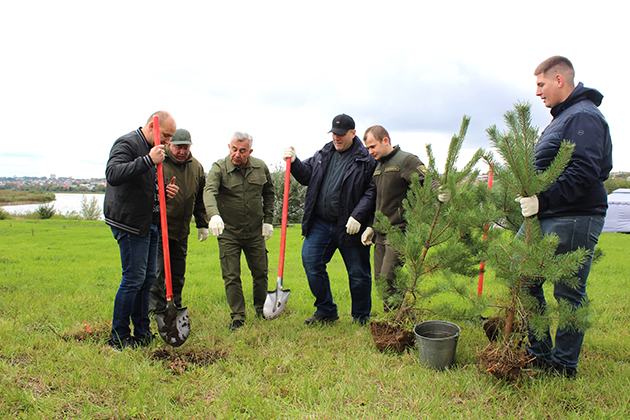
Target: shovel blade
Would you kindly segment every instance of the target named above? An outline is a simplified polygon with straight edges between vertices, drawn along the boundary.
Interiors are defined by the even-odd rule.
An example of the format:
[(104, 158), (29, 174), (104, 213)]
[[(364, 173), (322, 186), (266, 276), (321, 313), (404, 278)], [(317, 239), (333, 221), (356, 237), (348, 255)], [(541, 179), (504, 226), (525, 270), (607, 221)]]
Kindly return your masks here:
[(155, 312), (156, 320), (159, 334), (165, 342), (173, 347), (179, 347), (186, 341), (190, 333), (190, 324), (186, 306), (178, 309), (172, 301), (167, 301), (167, 306), (165, 310)]
[(274, 291), (268, 292), (268, 294), (263, 307), (263, 315), (267, 320), (271, 320), (275, 319), (280, 316), (280, 315), (286, 306), (289, 296), (291, 290), (284, 290), (279, 288)]

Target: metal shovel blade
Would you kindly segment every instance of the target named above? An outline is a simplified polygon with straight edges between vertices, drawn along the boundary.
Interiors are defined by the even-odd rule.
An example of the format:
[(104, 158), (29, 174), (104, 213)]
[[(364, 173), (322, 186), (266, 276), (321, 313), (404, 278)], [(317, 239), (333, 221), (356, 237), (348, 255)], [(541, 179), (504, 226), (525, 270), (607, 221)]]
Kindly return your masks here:
[(263, 306), (263, 316), (268, 320), (272, 320), (277, 318), (281, 314), (285, 307), (287, 303), (290, 294), (290, 290), (283, 290), (282, 285), (282, 277), (278, 277), (277, 286), (276, 290), (272, 291), (269, 291), (267, 297)]
[(187, 309), (186, 307), (180, 308), (176, 307), (172, 300), (168, 300), (167, 303), (166, 309), (155, 312), (156, 320), (159, 334), (165, 342), (173, 347), (179, 347), (186, 341), (190, 333), (190, 324)]

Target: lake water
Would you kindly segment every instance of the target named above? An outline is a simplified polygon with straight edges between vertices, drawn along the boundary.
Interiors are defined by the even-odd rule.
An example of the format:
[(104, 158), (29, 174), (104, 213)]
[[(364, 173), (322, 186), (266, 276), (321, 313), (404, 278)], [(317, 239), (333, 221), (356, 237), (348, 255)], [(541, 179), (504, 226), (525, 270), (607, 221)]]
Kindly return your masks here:
[[(101, 210), (100, 220), (104, 219), (102, 212), (104, 194), (92, 194), (88, 193), (84, 194), (55, 193), (56, 200), (46, 204), (54, 204), (54, 208), (55, 212), (64, 215), (73, 211), (81, 214), (81, 203), (84, 196), (89, 204), (94, 196), (95, 197)], [(27, 204), (23, 205), (8, 205), (2, 206), (6, 211), (12, 214), (17, 214), (35, 211), (41, 204)]]

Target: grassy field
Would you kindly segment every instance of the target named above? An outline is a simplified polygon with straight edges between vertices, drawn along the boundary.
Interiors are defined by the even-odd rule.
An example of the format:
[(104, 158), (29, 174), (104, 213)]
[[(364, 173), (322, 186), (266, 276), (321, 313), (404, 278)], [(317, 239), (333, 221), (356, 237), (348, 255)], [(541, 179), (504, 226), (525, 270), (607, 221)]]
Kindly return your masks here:
[[(499, 382), (481, 368), (477, 354), (488, 343), (479, 325), (458, 321), (462, 329), (454, 368), (441, 372), (422, 367), (416, 350), (403, 355), (378, 353), (368, 328), (352, 324), (347, 280), (341, 259), (337, 255), (329, 267), (333, 282), (333, 292), (340, 309), (340, 320), (332, 326), (307, 327), (302, 322), (314, 312), (313, 301), (300, 261), (301, 239), (299, 227), (289, 228), (284, 282), (292, 292), (286, 311), (276, 321), (255, 320), (251, 306), (251, 277), (245, 268), (244, 283), (248, 309), (246, 327), (229, 333), (229, 310), (224, 296), (216, 239), (200, 243), (191, 235), (184, 301), (189, 310), (193, 330), (186, 344), (173, 350), (160, 340), (146, 349), (114, 352), (105, 344), (120, 273), (118, 246), (104, 222), (53, 220), (0, 220), (0, 418), (48, 419), (53, 418), (118, 419), (408, 419), (412, 418), (521, 419), (617, 419), (630, 418), (630, 291), (628, 286), (630, 235), (604, 233), (599, 242), (607, 257), (593, 267), (588, 283), (594, 318), (583, 347), (579, 376), (575, 381), (541, 374), (514, 384)], [(268, 243), (271, 284), (276, 280), (280, 229)], [(488, 274), (484, 293), (492, 293), (492, 274)], [(374, 315), (382, 310), (374, 293)]]

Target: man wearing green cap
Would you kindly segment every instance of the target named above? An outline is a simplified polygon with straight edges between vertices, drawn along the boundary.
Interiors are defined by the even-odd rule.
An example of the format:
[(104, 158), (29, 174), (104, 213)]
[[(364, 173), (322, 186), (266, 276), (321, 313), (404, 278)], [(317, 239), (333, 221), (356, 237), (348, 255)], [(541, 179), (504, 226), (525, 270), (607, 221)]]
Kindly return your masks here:
[[(182, 307), (182, 290), (185, 282), (186, 260), (191, 219), (194, 215), (196, 226), (198, 230), (198, 239), (203, 242), (209, 237), (208, 224), (203, 198), (203, 192), (205, 185), (205, 176), (204, 169), (200, 162), (192, 156), (190, 149), (192, 144), (190, 133), (184, 129), (177, 129), (165, 150), (165, 159), (163, 163), (164, 179), (171, 180), (170, 184), (178, 188), (178, 192), (174, 197), (167, 199), (166, 204), (173, 297), (176, 307)], [(166, 296), (164, 262), (161, 235), (158, 253), (158, 275), (150, 294), (150, 311), (160, 311), (166, 309)]]

